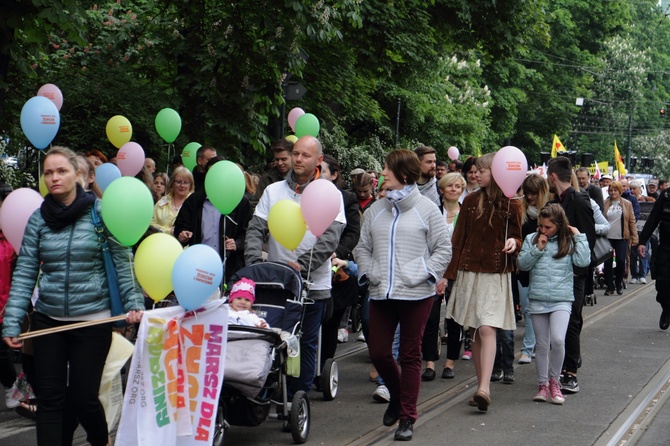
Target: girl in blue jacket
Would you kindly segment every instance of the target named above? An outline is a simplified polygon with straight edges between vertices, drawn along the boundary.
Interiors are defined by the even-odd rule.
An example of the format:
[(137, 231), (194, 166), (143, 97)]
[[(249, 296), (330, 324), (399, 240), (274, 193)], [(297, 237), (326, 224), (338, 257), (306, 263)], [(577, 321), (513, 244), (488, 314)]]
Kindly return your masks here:
[(563, 210), (559, 204), (549, 203), (542, 208), (538, 217), (538, 227), (537, 232), (526, 237), (518, 260), (519, 269), (530, 272), (529, 299), (529, 308), (536, 337), (536, 366), (539, 390), (533, 401), (549, 402), (562, 405), (565, 399), (561, 391), (559, 377), (565, 353), (564, 342), (571, 311), (571, 303), (574, 299), (573, 292), (573, 265), (586, 268), (590, 263), (590, 252), (587, 238), (574, 227), (570, 226)]

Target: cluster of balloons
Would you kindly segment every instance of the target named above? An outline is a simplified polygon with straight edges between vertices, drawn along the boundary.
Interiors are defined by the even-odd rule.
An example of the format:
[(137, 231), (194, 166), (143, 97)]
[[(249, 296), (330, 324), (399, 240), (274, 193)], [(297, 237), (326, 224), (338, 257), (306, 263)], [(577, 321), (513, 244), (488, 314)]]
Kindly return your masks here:
[(60, 116), (59, 112), (63, 102), (63, 96), (58, 87), (52, 84), (45, 84), (38, 91), (37, 95), (26, 102), (23, 107), (21, 112), (20, 119), (22, 130), (33, 146), (41, 150), (46, 148), (52, 141), (55, 137), (60, 127)]
[(309, 135), (310, 136), (317, 137), (320, 130), (320, 124), (318, 118), (314, 115), (310, 113), (306, 113), (303, 109), (296, 107), (289, 111), (287, 120), (290, 127), (293, 131), (295, 135), (289, 135), (286, 139), (295, 142), (292, 138), (290, 139), (291, 136), (296, 140), (301, 137)]
[(341, 193), (333, 183), (324, 179), (317, 179), (308, 185), (301, 196), (300, 204), (288, 199), (278, 201), (271, 208), (268, 215), (268, 228), (273, 237), (284, 247), (290, 250), (295, 250), (301, 243), (307, 230), (317, 237), (321, 236), (333, 222), (340, 211)]

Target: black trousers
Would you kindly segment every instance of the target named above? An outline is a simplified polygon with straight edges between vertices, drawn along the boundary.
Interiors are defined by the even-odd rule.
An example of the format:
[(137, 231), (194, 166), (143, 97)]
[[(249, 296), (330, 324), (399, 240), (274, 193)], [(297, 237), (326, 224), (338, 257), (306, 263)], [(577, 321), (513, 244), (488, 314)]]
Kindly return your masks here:
[[(74, 414), (86, 431), (88, 442), (93, 446), (106, 445), (108, 440), (108, 431), (104, 410), (98, 398), (100, 382), (107, 355), (111, 344), (112, 332), (111, 324), (102, 324), (89, 327), (41, 336), (34, 340), (34, 350), (36, 381), (36, 393), (38, 398), (37, 423), (37, 445), (42, 446), (56, 446), (71, 444), (71, 433), (69, 428), (62, 428), (66, 422), (65, 413)], [(34, 313), (34, 330), (56, 327), (72, 323), (54, 320), (43, 314)]]
[(572, 303), (572, 310), (569, 321), (565, 341), (565, 357), (563, 367), (564, 371), (576, 374), (581, 361), (580, 342), (580, 338), (583, 322), (582, 310), (584, 305), (586, 276), (574, 276), (573, 292), (574, 296), (574, 300)]

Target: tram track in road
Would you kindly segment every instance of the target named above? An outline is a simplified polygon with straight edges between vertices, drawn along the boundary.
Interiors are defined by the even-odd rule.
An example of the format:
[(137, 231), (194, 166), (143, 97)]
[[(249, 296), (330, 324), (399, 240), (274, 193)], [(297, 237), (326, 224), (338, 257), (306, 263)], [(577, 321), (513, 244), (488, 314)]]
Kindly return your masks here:
[[(670, 395), (670, 359), (649, 381), (647, 385), (635, 396), (625, 409), (605, 430), (594, 446), (622, 446), (636, 443)], [(419, 416), (415, 428), (427, 423), (436, 417), (440, 416), (453, 407), (464, 404), (466, 400), (472, 396), (477, 384), (476, 376), (473, 376), (437, 394), (418, 404), (417, 408)], [(632, 292), (630, 286), (626, 295), (618, 296), (610, 302), (598, 304), (598, 308), (585, 307), (583, 330), (629, 305), (643, 296), (645, 290), (654, 286), (652, 280), (649, 284), (635, 287)], [(395, 427), (378, 426), (347, 444), (347, 446), (359, 446), (392, 444)], [(365, 344), (342, 353), (342, 359), (366, 349)], [(516, 362), (521, 353), (517, 350), (515, 355), (515, 368), (519, 366)]]

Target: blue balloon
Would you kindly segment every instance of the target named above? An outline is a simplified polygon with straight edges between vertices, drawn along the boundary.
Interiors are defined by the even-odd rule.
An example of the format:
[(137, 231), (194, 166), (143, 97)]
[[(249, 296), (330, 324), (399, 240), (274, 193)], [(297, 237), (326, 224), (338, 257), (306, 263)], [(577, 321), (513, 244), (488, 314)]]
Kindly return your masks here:
[(172, 280), (175, 294), (180, 305), (187, 310), (194, 310), (201, 307), (208, 298), (217, 290), (223, 279), (223, 267), (221, 258), (215, 250), (207, 245), (199, 244), (187, 248), (178, 256), (172, 271)]
[(44, 149), (50, 144), (58, 132), (60, 124), (60, 117), (59, 112), (55, 104), (49, 99), (43, 96), (35, 96), (27, 101), (24, 105), (22, 109), (20, 118), (22, 130), (33, 146), (39, 149)]
[(105, 163), (95, 168), (95, 181), (102, 192), (104, 192), (108, 185), (114, 181), (122, 176), (120, 171), (117, 166), (111, 163)]

